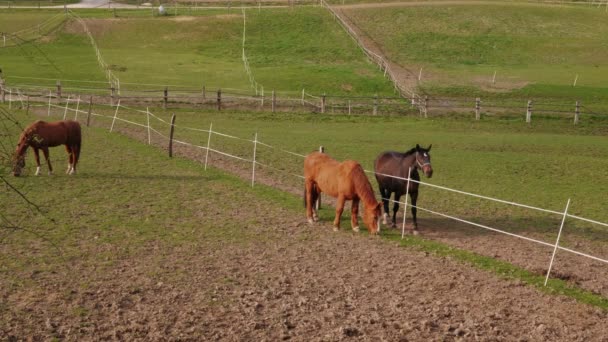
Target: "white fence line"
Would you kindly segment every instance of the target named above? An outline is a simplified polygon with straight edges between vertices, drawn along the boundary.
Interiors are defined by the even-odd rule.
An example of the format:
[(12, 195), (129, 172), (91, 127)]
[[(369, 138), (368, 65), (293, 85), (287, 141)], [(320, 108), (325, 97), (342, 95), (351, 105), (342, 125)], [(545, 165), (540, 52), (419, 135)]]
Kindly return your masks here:
[[(174, 142), (206, 150), (205, 168), (208, 162), (208, 155), (209, 151), (231, 158), (245, 162), (252, 163), (253, 167), (252, 174), (252, 186), (255, 179), (255, 164), (269, 168), (298, 178), (303, 180), (303, 176), (291, 173), (260, 162), (256, 160), (255, 149), (253, 159), (242, 158), (210, 147), (212, 134), (254, 143), (255, 146), (260, 145), (293, 155), (304, 158), (304, 155), (279, 148), (262, 142), (257, 139), (257, 134), (253, 140), (238, 137), (214, 131), (211, 124), (209, 130), (190, 128), (189, 129), (209, 133), (208, 138), (207, 147), (201, 146), (178, 140), (173, 139)], [(554, 244), (517, 234), (512, 233), (485, 225), (477, 223), (471, 221), (418, 206), (414, 206), (405, 202), (397, 201), (384, 198), (380, 198), (391, 202), (403, 204), (404, 225), (408, 207), (414, 207), (422, 211), (487, 230), (532, 242), (544, 246), (551, 247), (601, 262), (608, 264), (608, 260), (584, 253), (565, 247), (559, 246), (559, 240)], [(381, 173), (377, 174), (393, 178), (406, 181), (415, 182), (419, 184), (443, 190), (509, 205), (540, 211), (545, 213), (561, 215), (564, 221), (567, 217), (608, 227), (608, 224), (601, 222), (573, 215), (567, 214), (567, 210), (563, 212), (554, 211), (518, 203), (475, 194), (415, 180), (414, 179), (395, 176)], [(93, 113), (91, 115), (101, 116), (121, 121), (151, 130), (166, 139), (170, 138), (148, 125), (144, 125), (117, 117), (118, 109), (121, 105), (117, 105), (114, 117)], [(151, 116), (155, 118), (159, 121), (170, 125), (165, 121), (150, 112), (146, 112)], [(376, 174), (374, 171), (364, 170), (367, 173)], [(53, 107), (62, 108), (54, 104)], [(78, 112), (78, 110), (70, 109), (69, 110)]]

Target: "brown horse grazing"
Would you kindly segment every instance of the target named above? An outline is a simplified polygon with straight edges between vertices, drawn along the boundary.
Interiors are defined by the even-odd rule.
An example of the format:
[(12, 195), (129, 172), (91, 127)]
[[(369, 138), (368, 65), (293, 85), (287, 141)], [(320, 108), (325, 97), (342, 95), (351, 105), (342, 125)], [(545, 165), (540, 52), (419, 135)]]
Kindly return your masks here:
[(334, 230), (338, 230), (340, 226), (340, 220), (346, 200), (352, 200), (351, 213), (351, 223), (353, 231), (359, 231), (358, 220), (358, 207), (361, 199), (365, 206), (363, 218), (365, 224), (371, 234), (376, 234), (378, 230), (379, 218), (381, 214), (381, 203), (376, 200), (371, 185), (359, 163), (350, 160), (340, 163), (332, 159), (326, 153), (314, 152), (307, 156), (304, 162), (305, 190), (305, 199), (308, 223), (319, 220), (314, 204), (320, 193), (324, 192), (333, 197), (337, 198), (336, 215), (334, 221)]
[(28, 126), (22, 133), (19, 140), (14, 157), (14, 161), (13, 172), (14, 176), (19, 176), (25, 165), (25, 152), (30, 145), (34, 150), (37, 167), (36, 175), (40, 175), (40, 167), (39, 150), (42, 149), (49, 168), (49, 176), (53, 171), (49, 157), (49, 147), (53, 147), (61, 145), (65, 145), (69, 156), (69, 161), (68, 168), (66, 173), (73, 174), (76, 172), (76, 166), (78, 162), (81, 148), (81, 131), (80, 124), (75, 121), (67, 120), (48, 123), (40, 120)]
[[(407, 180), (389, 177), (388, 175), (408, 179), (408, 171), (411, 167), (411, 179), (415, 181), (420, 181), (420, 177), (417, 170), (421, 168), (428, 178), (432, 177), (433, 170), (431, 164), (430, 152), (432, 145), (425, 149), (417, 145), (405, 153), (390, 151), (381, 153), (374, 162), (376, 177), (384, 206), (383, 222), (386, 226), (389, 209), (389, 202), (391, 193), (394, 193), (394, 202), (392, 222), (392, 228), (396, 227), (396, 215), (399, 208), (399, 200), (402, 194), (406, 193), (407, 184)], [(407, 190), (411, 199), (411, 210), (413, 218), (413, 233), (418, 235), (417, 216), (417, 210), (416, 206), (418, 194), (419, 183), (411, 181)]]

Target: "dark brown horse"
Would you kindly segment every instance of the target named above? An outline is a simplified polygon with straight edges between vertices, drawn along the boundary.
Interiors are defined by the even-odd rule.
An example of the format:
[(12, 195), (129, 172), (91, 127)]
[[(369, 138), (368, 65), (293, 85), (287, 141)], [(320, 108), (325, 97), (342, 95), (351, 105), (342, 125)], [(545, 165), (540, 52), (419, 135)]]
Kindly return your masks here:
[[(399, 198), (408, 191), (411, 201), (411, 210), (413, 218), (413, 233), (418, 235), (417, 218), (417, 210), (416, 206), (418, 194), (419, 183), (415, 182), (421, 180), (417, 170), (421, 168), (427, 177), (432, 177), (433, 170), (431, 164), (431, 157), (429, 153), (432, 145), (425, 149), (418, 145), (404, 153), (389, 151), (381, 153), (374, 162), (376, 177), (384, 206), (383, 224), (387, 224), (387, 219), (389, 211), (389, 202), (391, 193), (394, 193), (394, 203), (392, 221), (392, 228), (396, 227), (396, 215), (399, 208)], [(409, 182), (409, 190), (407, 186), (408, 171), (411, 167), (411, 179), (414, 180)], [(400, 178), (394, 178), (389, 176), (394, 176)]]
[(81, 130), (79, 122), (68, 120), (53, 122), (49, 123), (42, 121), (37, 121), (28, 126), (22, 133), (19, 140), (14, 157), (14, 161), (13, 172), (14, 176), (19, 176), (25, 165), (25, 153), (28, 147), (32, 147), (34, 151), (37, 166), (36, 175), (40, 175), (40, 167), (39, 150), (43, 151), (49, 170), (48, 172), (50, 176), (53, 171), (49, 157), (49, 147), (53, 147), (61, 145), (65, 145), (69, 158), (67, 173), (73, 175), (76, 171), (76, 166), (78, 162), (81, 148)]
[(359, 202), (363, 201), (365, 208), (363, 219), (366, 226), (371, 234), (376, 234), (378, 230), (379, 219), (381, 212), (381, 203), (376, 200), (371, 185), (360, 164), (355, 161), (349, 160), (341, 163), (331, 158), (326, 153), (314, 152), (307, 156), (304, 162), (305, 190), (305, 200), (308, 223), (319, 220), (314, 204), (320, 193), (324, 192), (333, 197), (337, 198), (336, 213), (334, 221), (334, 230), (338, 230), (340, 226), (340, 220), (346, 200), (352, 200), (351, 213), (351, 226), (354, 231), (359, 231), (358, 218), (358, 210)]

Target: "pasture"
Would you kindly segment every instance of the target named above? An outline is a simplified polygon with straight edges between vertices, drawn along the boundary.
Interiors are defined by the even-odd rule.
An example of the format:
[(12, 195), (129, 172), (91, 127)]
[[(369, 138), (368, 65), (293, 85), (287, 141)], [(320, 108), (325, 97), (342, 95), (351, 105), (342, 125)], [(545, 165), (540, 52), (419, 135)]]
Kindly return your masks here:
[[(177, 108), (143, 107), (134, 103), (115, 108), (95, 102), (90, 127), (84, 127), (86, 112), (84, 101), (77, 115), (72, 105), (27, 105), (13, 99), (10, 111), (19, 124), (2, 118), (0, 177), (7, 184), (0, 193), (0, 321), (0, 337), (8, 339), (138, 339), (338, 340), (351, 337), (366, 339), (484, 339), (587, 340), (607, 335), (608, 275), (607, 264), (558, 250), (547, 288), (543, 283), (567, 201), (569, 214), (608, 223), (605, 205), (608, 171), (605, 118), (584, 115), (576, 127), (569, 117), (535, 115), (530, 125), (522, 116), (483, 116), (481, 121), (455, 114), (433, 117), (279, 113)], [(246, 39), (243, 45), (243, 12), (232, 9), (206, 9), (182, 15), (152, 16), (150, 9), (129, 11), (79, 10), (106, 62), (124, 85), (157, 91), (165, 86), (254, 91), (242, 59), (243, 47), (255, 81), (263, 85), (267, 94), (273, 89), (296, 95), (302, 93), (365, 96), (393, 96), (393, 87), (326, 11), (319, 7), (246, 10)], [(341, 9), (395, 61), (428, 71), (420, 89), (435, 95), (466, 96), (473, 94), (509, 99), (536, 96), (557, 101), (576, 97), (602, 106), (606, 88), (601, 84), (603, 61), (596, 54), (577, 54), (580, 49), (595, 45), (604, 48), (596, 10), (568, 7), (573, 32), (566, 32), (561, 8), (516, 4), (464, 5), (361, 9), (345, 7)], [(324, 196), (320, 223), (307, 225), (302, 200), (303, 156), (322, 146), (336, 160), (356, 159), (370, 172), (376, 155), (385, 150), (405, 151), (418, 144), (432, 147), (433, 178), (421, 178), (418, 219), (421, 236), (409, 236), (383, 226), (379, 239), (350, 231), (348, 204), (340, 233), (331, 232), (335, 201)], [(0, 49), (0, 64), (9, 84), (26, 83), (49, 87), (62, 78), (67, 93), (70, 87), (107, 91), (107, 82), (83, 26), (70, 16), (38, 38)], [(10, 177), (10, 157), (21, 128), (35, 119), (55, 120), (65, 116), (83, 124), (83, 148), (77, 176), (62, 174), (67, 159), (63, 147), (50, 150), (56, 175), (36, 177), (30, 150), (24, 178)], [(602, 225), (566, 218), (559, 245), (608, 260), (608, 230)], [(0, 11), (0, 32), (30, 27), (55, 15), (56, 11)], [(500, 89), (484, 84), (485, 72), (498, 67), (513, 76)], [(575, 67), (577, 72), (594, 75), (573, 88), (562, 73)], [(166, 156), (171, 115), (176, 116), (172, 159)], [(485, 229), (481, 225), (549, 244), (550, 248)], [(559, 41), (558, 61), (549, 56), (551, 37)], [(513, 202), (555, 211), (550, 213), (503, 203)], [(416, 45), (416, 51), (398, 48), (404, 42)], [(502, 203), (467, 195), (461, 192), (499, 199)], [(529, 24), (535, 20), (546, 23), (546, 29)], [(475, 222), (478, 226), (467, 225), (449, 217)], [(374, 174), (367, 174), (378, 196)], [(403, 204), (396, 220), (402, 222)], [(9, 106), (0, 104), (3, 115)]]
[[(365, 234), (333, 233), (328, 222), (332, 209), (321, 210), (323, 223), (313, 226), (306, 225), (300, 197), (259, 184), (251, 189), (249, 182), (211, 168), (205, 172), (200, 164), (187, 159), (168, 157), (158, 149), (101, 128), (85, 128), (79, 174), (16, 178), (9, 180), (42, 210), (33, 210), (12, 192), (2, 191), (2, 203), (8, 203), (7, 218), (24, 229), (3, 232), (1, 248), (3, 303), (0, 313), (6, 323), (0, 332), (4, 337), (81, 338), (88, 336), (126, 338), (171, 336), (217, 338), (288, 338), (337, 339), (348, 336), (428, 338), (439, 336), (519, 336), (589, 338), (603, 333), (603, 323), (583, 330), (579, 325), (604, 321), (606, 313), (591, 310), (569, 298), (545, 294), (522, 284), (542, 284), (541, 277), (493, 259), (414, 237), (403, 240), (401, 249), (385, 241), (398, 240), (394, 232), (384, 232), (384, 239), (369, 239)], [(549, 293), (567, 293), (579, 300), (603, 306), (603, 299), (558, 280), (550, 281)], [(3, 146), (12, 146), (19, 128), (13, 127), (3, 139)], [(58, 147), (50, 152), (57, 165), (65, 160), (64, 151)], [(577, 319), (561, 322), (564, 310), (576, 314)], [(228, 119), (248, 123), (246, 115), (234, 113)], [(534, 314), (550, 329), (538, 329), (540, 322), (527, 319)], [(35, 119), (18, 114), (19, 123)], [(493, 272), (483, 271), (463, 265), (461, 261)], [(430, 316), (426, 310), (451, 313)], [(488, 318), (491, 313), (500, 314), (500, 319)], [(473, 321), (464, 321), (464, 315), (473, 315)], [(454, 323), (454, 317), (463, 317), (462, 323)], [(403, 302), (416, 304), (405, 309)]]
[[(161, 89), (165, 86), (198, 89), (205, 85), (208, 89), (236, 89), (248, 92), (254, 91), (242, 62), (243, 44), (243, 13), (239, 10), (210, 10), (199, 10), (191, 15), (152, 17), (149, 11), (121, 11), (116, 19), (107, 10), (85, 10), (75, 12), (83, 17), (97, 44), (104, 59), (126, 88)], [(366, 61), (355, 44), (322, 8), (300, 8), (293, 9), (248, 10), (245, 50), (253, 76), (268, 94), (274, 89), (287, 93), (300, 94), (303, 89), (312, 94), (394, 95), (392, 85), (376, 68)], [(14, 83), (54, 84), (56, 79), (81, 81), (79, 87), (104, 87), (104, 75), (97, 63), (95, 55), (80, 24), (70, 18), (62, 28), (40, 40), (1, 51), (5, 76)], [(12, 76), (41, 78), (37, 81), (10, 78)], [(27, 63), (22, 59), (26, 51)], [(97, 85), (86, 82), (99, 81)]]
[[(492, 96), (531, 98), (562, 98), (579, 99), (589, 102), (605, 102), (607, 91), (604, 82), (608, 72), (604, 56), (608, 53), (604, 38), (606, 31), (604, 10), (593, 6), (565, 6), (528, 3), (504, 2), (486, 2), (477, 4), (428, 2), (409, 5), (381, 7), (345, 7), (341, 9), (359, 29), (385, 53), (387, 58), (405, 67), (417, 76), (422, 67), (420, 87), (431, 95)], [(496, 71), (496, 82), (491, 83)], [(576, 74), (578, 78), (574, 88)]]

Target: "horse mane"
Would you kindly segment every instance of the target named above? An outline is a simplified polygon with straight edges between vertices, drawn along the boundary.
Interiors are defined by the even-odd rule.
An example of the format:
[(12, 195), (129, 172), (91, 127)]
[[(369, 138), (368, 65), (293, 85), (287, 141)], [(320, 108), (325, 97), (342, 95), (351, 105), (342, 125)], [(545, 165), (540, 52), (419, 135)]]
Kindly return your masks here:
[(404, 153), (403, 152), (403, 157), (409, 156), (410, 155), (416, 152), (417, 150), (415, 146), (414, 148), (412, 148)]
[(351, 172), (351, 178), (354, 184), (356, 192), (366, 206), (369, 204), (377, 202), (371, 185), (363, 169), (360, 164), (357, 164), (355, 168)]
[(19, 141), (21, 143), (25, 142), (27, 138), (28, 138), (34, 133), (37, 128), (39, 124), (44, 123), (44, 121), (40, 120), (38, 120), (26, 127), (22, 133), (21, 133)]

